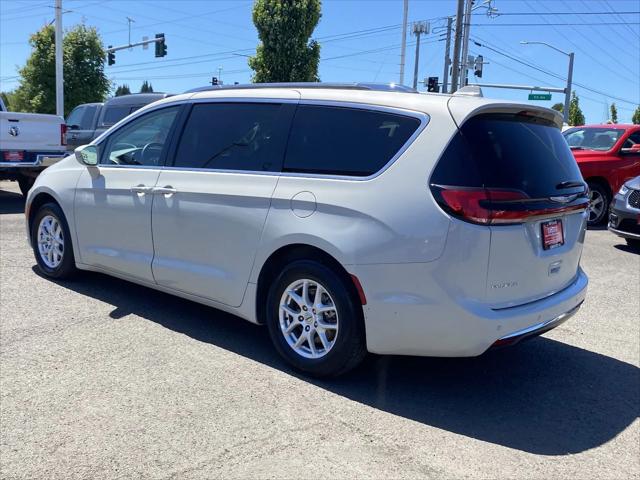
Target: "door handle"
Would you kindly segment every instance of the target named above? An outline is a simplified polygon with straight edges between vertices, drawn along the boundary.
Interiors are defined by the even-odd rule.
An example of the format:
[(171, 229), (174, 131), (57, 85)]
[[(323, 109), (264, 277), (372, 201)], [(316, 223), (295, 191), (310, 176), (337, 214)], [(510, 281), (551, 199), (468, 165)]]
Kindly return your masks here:
[(142, 184), (131, 187), (131, 191), (141, 196), (147, 193), (151, 193), (153, 190), (153, 188)]
[(174, 194), (178, 192), (177, 191), (176, 189), (169, 185), (168, 186), (160, 187), (154, 187), (151, 191), (155, 194), (162, 194), (166, 196), (164, 197), (169, 197)]

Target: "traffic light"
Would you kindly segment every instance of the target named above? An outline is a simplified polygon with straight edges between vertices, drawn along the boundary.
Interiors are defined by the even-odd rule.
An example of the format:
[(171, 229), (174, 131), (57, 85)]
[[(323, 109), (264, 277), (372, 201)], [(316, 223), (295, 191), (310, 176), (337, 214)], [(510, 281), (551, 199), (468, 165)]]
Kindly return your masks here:
[(164, 33), (160, 33), (155, 35), (155, 38), (161, 40), (156, 41), (155, 46), (155, 57), (163, 57), (167, 55), (167, 47), (165, 41)]
[(483, 57), (482, 55), (478, 55), (475, 59), (474, 66), (474, 75), (479, 78), (482, 78), (483, 64)]
[(220, 85), (219, 84), (219, 82), (217, 77), (212, 77), (211, 83), (213, 87), (214, 86)]
[[(108, 65), (110, 66), (115, 64), (115, 53), (111, 51), (108, 51)], [(110, 49), (113, 47), (110, 45), (107, 47)]]
[(440, 90), (438, 83), (439, 78), (437, 77), (428, 77), (427, 86), (427, 91), (430, 92), (439, 92)]

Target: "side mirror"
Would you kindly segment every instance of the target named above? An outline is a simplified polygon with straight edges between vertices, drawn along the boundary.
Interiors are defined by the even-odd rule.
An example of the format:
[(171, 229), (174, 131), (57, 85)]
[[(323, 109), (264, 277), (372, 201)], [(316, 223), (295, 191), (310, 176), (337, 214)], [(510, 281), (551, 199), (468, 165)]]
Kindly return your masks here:
[(67, 125), (67, 129), (70, 130), (79, 130), (81, 126), (74, 124), (70, 125)]
[(94, 166), (98, 164), (98, 151), (97, 146), (93, 145), (85, 145), (77, 148), (73, 151), (78, 162), (82, 164), (90, 166)]
[(621, 154), (628, 154), (626, 155), (633, 154), (640, 154), (640, 143), (638, 143), (629, 148), (622, 148), (620, 151)]

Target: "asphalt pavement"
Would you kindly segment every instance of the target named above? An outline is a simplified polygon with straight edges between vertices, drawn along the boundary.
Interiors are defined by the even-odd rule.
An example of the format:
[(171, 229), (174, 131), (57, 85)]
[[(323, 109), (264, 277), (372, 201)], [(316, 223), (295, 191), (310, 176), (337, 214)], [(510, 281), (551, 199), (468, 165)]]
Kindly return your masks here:
[(272, 349), (266, 330), (225, 313), (100, 274), (85, 273), (72, 283), (54, 282), (39, 275), (25, 237), (23, 201), (14, 183), (0, 182), (0, 477), (8, 479), (109, 479), (128, 478), (173, 479), (204, 478), (395, 478), (626, 479), (640, 476), (640, 256), (607, 230), (589, 230), (581, 263), (590, 278), (589, 294), (581, 312), (555, 330), (523, 344), (470, 359), (441, 359), (370, 356), (362, 367), (338, 380), (310, 380), (290, 370)]

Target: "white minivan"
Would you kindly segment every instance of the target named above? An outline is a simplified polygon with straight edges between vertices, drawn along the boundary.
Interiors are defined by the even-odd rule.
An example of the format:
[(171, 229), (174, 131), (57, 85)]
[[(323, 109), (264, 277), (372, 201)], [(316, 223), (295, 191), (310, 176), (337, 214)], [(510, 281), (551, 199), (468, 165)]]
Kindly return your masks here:
[(265, 84), (215, 89), (174, 96), (144, 107), (42, 174), (28, 195), (26, 211), (29, 236), (40, 271), (53, 278), (68, 278), (78, 269), (98, 271), (215, 307), (267, 327), (277, 351), (296, 368), (313, 375), (337, 375), (354, 367), (369, 353), (438, 356), (477, 356), (493, 347), (512, 344), (555, 327), (575, 313), (586, 297), (587, 277), (579, 266), (586, 226), (587, 188), (561, 132), (562, 118), (554, 110), (461, 95), (424, 94), (368, 85)]

